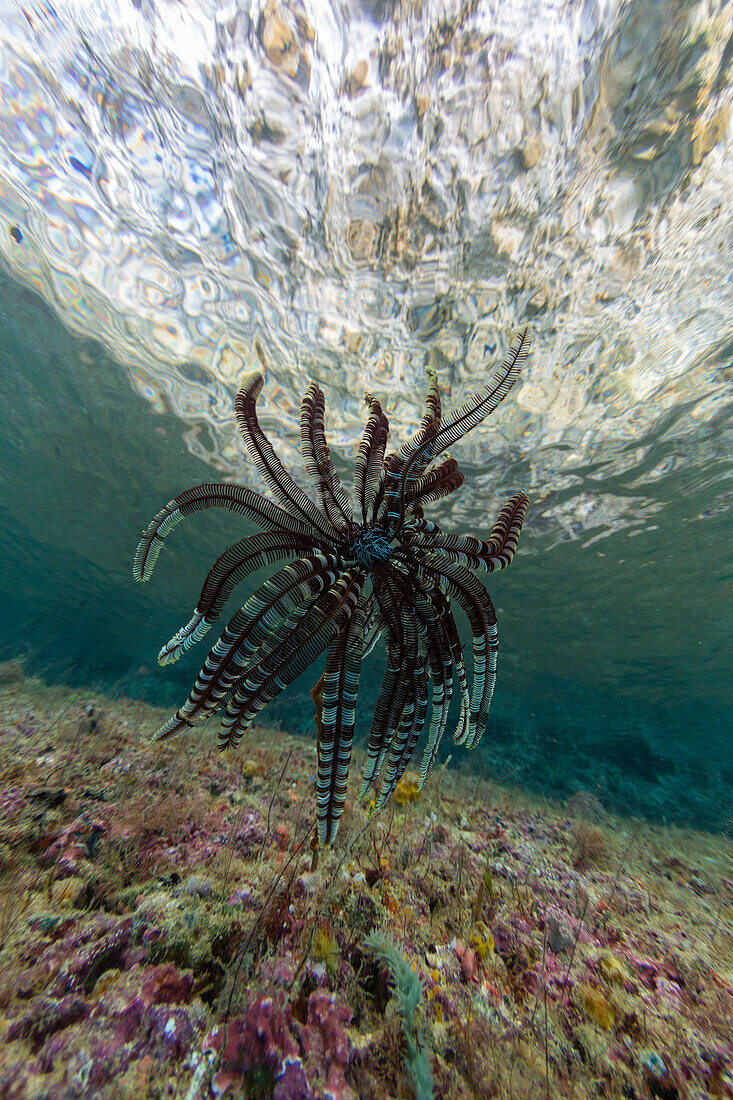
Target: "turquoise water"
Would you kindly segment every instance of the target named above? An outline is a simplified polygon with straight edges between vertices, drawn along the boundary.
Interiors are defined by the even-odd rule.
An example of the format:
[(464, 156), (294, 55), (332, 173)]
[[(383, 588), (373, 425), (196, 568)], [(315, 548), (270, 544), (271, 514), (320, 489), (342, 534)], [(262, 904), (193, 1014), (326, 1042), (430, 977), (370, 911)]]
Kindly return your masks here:
[[(474, 754), (444, 743), (443, 759), (452, 751), (452, 766), (565, 797), (580, 789), (595, 789), (608, 807), (713, 829), (724, 828), (730, 815), (733, 622), (731, 614), (731, 512), (714, 507), (731, 469), (722, 453), (719, 463), (666, 478), (653, 528), (619, 532), (588, 548), (572, 538), (555, 544), (530, 511), (512, 569), (489, 579), (500, 625), (499, 676), (486, 735)], [(189, 518), (169, 539), (152, 580), (143, 588), (132, 581), (131, 562), (140, 531), (161, 505), (182, 489), (215, 475), (184, 446), (182, 425), (173, 415), (159, 414), (129, 388), (124, 371), (97, 342), (70, 334), (38, 295), (1, 276), (0, 340), (4, 397), (0, 412), (0, 461), (3, 469), (2, 582), (4, 655), (26, 654), (29, 668), (47, 678), (140, 697), (167, 707), (182, 703), (204, 655), (193, 651), (175, 666), (159, 670), (155, 659), (161, 644), (187, 619), (211, 560), (247, 530), (239, 519), (212, 514)], [(313, 709), (308, 692), (318, 673), (308, 672), (265, 712), (265, 719), (311, 737)], [(371, 657), (359, 697), (356, 732), (366, 730), (381, 680), (381, 657)], [(647, 461), (661, 462), (670, 445), (661, 437)], [(214, 726), (201, 732), (216, 750)], [(613, 490), (624, 493), (624, 477), (616, 478)]]

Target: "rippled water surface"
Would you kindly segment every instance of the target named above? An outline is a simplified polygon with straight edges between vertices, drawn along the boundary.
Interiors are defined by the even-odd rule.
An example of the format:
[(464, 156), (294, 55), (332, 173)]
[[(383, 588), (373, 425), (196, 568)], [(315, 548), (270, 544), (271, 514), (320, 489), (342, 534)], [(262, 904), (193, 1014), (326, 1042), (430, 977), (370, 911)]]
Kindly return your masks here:
[[(531, 324), (534, 350), (520, 383), (495, 415), (456, 449), (467, 484), (432, 514), (455, 529), (485, 534), (500, 503), (520, 487), (533, 498), (519, 556), (493, 588), (503, 634), (496, 723), (486, 766), (514, 768), (526, 782), (589, 785), (608, 774), (647, 776), (631, 807), (690, 799), (682, 816), (722, 820), (731, 774), (727, 749), (732, 697), (731, 551), (733, 352), (733, 4), (621, 2), (325, 3), (126, 2), (23, 4), (0, 0), (0, 259), (4, 265), (2, 335), (6, 398), (1, 445), (9, 519), (3, 531), (9, 646), (34, 650), (42, 664), (117, 679), (147, 663), (193, 601), (204, 564), (226, 544), (222, 526), (198, 524), (171, 549), (170, 572), (144, 600), (129, 582), (129, 559), (141, 527), (165, 500), (194, 481), (225, 475), (256, 482), (234, 430), (233, 398), (242, 375), (265, 360), (264, 419), (285, 459), (297, 467), (299, 398), (313, 376), (326, 389), (329, 436), (345, 470), (362, 427), (365, 388), (382, 397), (396, 437), (406, 437), (420, 411), (425, 365), (435, 366), (449, 408), (481, 385), (520, 324)], [(291, 724), (304, 711), (297, 690), (281, 713)], [(572, 777), (559, 775), (571, 747), (580, 761)], [(133, 680), (155, 693), (163, 673)]]

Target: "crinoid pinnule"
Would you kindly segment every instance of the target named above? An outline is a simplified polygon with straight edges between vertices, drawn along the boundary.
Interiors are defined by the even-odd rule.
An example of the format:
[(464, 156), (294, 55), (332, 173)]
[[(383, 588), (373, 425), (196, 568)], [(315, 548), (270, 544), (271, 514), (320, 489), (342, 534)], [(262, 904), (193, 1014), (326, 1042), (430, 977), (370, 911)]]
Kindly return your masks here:
[[(236, 612), (209, 653), (186, 702), (156, 734), (163, 739), (216, 713), (221, 713), (220, 748), (234, 746), (264, 707), (327, 649), (325, 668), (316, 692), (318, 740), (317, 826), (320, 844), (333, 842), (344, 806), (355, 724), (355, 710), (362, 660), (383, 635), (388, 661), (369, 734), (361, 795), (378, 783), (377, 806), (382, 806), (395, 789), (427, 724), (421, 771), (421, 787), (433, 767), (447, 723), (455, 676), (462, 703), (454, 740), (475, 748), (485, 728), (495, 680), (498, 642), (497, 621), (492, 601), (476, 574), (504, 569), (512, 561), (529, 501), (520, 491), (502, 507), (488, 540), (448, 534), (424, 518), (424, 506), (454, 492), (464, 481), (454, 457), (438, 458), (492, 412), (513, 386), (528, 355), (530, 342), (526, 328), (516, 338), (493, 379), (459, 409), (443, 419), (437, 376), (430, 372), (424, 417), (413, 438), (386, 455), (390, 425), (377, 398), (367, 393), (368, 416), (355, 461), (353, 501), (336, 473), (325, 437), (325, 394), (315, 382), (310, 385), (301, 404), (302, 458), (318, 499), (312, 499), (286, 470), (260, 426), (255, 403), (264, 383), (261, 372), (250, 375), (235, 398), (235, 416), (248, 451), (274, 500), (238, 484), (202, 484), (179, 495), (157, 514), (144, 533), (135, 556), (134, 576), (147, 581), (167, 535), (188, 514), (217, 506), (239, 514), (263, 530), (237, 542), (221, 555), (207, 576), (191, 620), (160, 650), (160, 664), (173, 663), (216, 623), (236, 586), (262, 565), (286, 562)], [(473, 638), (473, 682), (471, 694), (453, 609), (457, 605), (466, 616)]]

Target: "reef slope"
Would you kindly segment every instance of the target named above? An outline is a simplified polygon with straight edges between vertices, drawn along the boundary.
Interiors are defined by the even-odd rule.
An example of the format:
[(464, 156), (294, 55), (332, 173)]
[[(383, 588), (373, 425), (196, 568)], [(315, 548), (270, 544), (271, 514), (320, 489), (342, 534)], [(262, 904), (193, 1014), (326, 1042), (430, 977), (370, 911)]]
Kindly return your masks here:
[(10, 1097), (173, 1097), (376, 1098), (570, 1097), (679, 1098), (733, 1096), (729, 1057), (733, 960), (730, 854), (727, 839), (612, 817), (589, 792), (563, 806), (444, 767), (420, 795), (408, 775), (384, 812), (348, 802), (335, 848), (316, 854), (311, 847), (315, 809), (315, 743), (255, 726), (237, 752), (219, 755), (209, 729), (160, 746), (149, 741), (163, 713), (142, 703), (43, 685), (13, 661), (0, 668), (0, 1095)]

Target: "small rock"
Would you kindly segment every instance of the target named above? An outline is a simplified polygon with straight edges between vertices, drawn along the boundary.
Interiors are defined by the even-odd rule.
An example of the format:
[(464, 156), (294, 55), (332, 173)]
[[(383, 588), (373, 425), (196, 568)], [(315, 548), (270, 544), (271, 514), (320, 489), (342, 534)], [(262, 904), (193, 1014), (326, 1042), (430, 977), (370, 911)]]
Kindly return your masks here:
[(592, 1022), (598, 1026), (607, 1030), (612, 1028), (614, 1023), (614, 1015), (613, 1010), (603, 994), (599, 991), (586, 984), (581, 984), (578, 988), (578, 997), (585, 1011)]
[(68, 792), (63, 788), (57, 788), (51, 789), (47, 788), (43, 788), (39, 790), (31, 792), (28, 797), (33, 801), (39, 802), (45, 805), (49, 808), (56, 808), (62, 805), (66, 800)]
[(571, 947), (573, 943), (573, 938), (566, 930), (561, 923), (557, 914), (552, 913), (548, 915), (547, 922), (548, 944), (553, 952), (557, 954)]
[(314, 895), (322, 881), (322, 875), (317, 871), (315, 872), (305, 872), (298, 877), (296, 881), (296, 894), (299, 896), (305, 896), (309, 897)]
[(476, 977), (477, 970), (476, 957), (476, 951), (472, 948), (467, 948), (465, 951), (461, 960), (461, 967), (463, 975), (466, 981), (473, 981)]
[(212, 892), (212, 886), (209, 878), (202, 880), (195, 875), (191, 875), (188, 879), (185, 887), (186, 891), (190, 896), (209, 897)]
[(610, 951), (601, 957), (598, 962), (598, 971), (606, 980), (612, 983), (621, 984), (629, 979), (630, 975), (626, 967)]
[(53, 894), (53, 900), (55, 905), (64, 908), (74, 907), (76, 898), (81, 892), (85, 884), (82, 877), (72, 876), (59, 883)]
[(574, 1029), (573, 1034), (576, 1043), (588, 1059), (595, 1062), (602, 1062), (608, 1047), (608, 1038), (591, 1024), (580, 1024)]
[(641, 1064), (657, 1077), (663, 1077), (667, 1071), (664, 1061), (656, 1052), (647, 1050), (641, 1054)]
[(89, 1006), (82, 998), (75, 996), (68, 996), (58, 1000), (47, 998), (36, 998), (33, 1003), (33, 1007), (19, 1019), (13, 1022), (8, 1029), (5, 1037), (10, 1040), (21, 1038), (29, 1038), (35, 1051), (50, 1036), (85, 1018), (89, 1012)]

